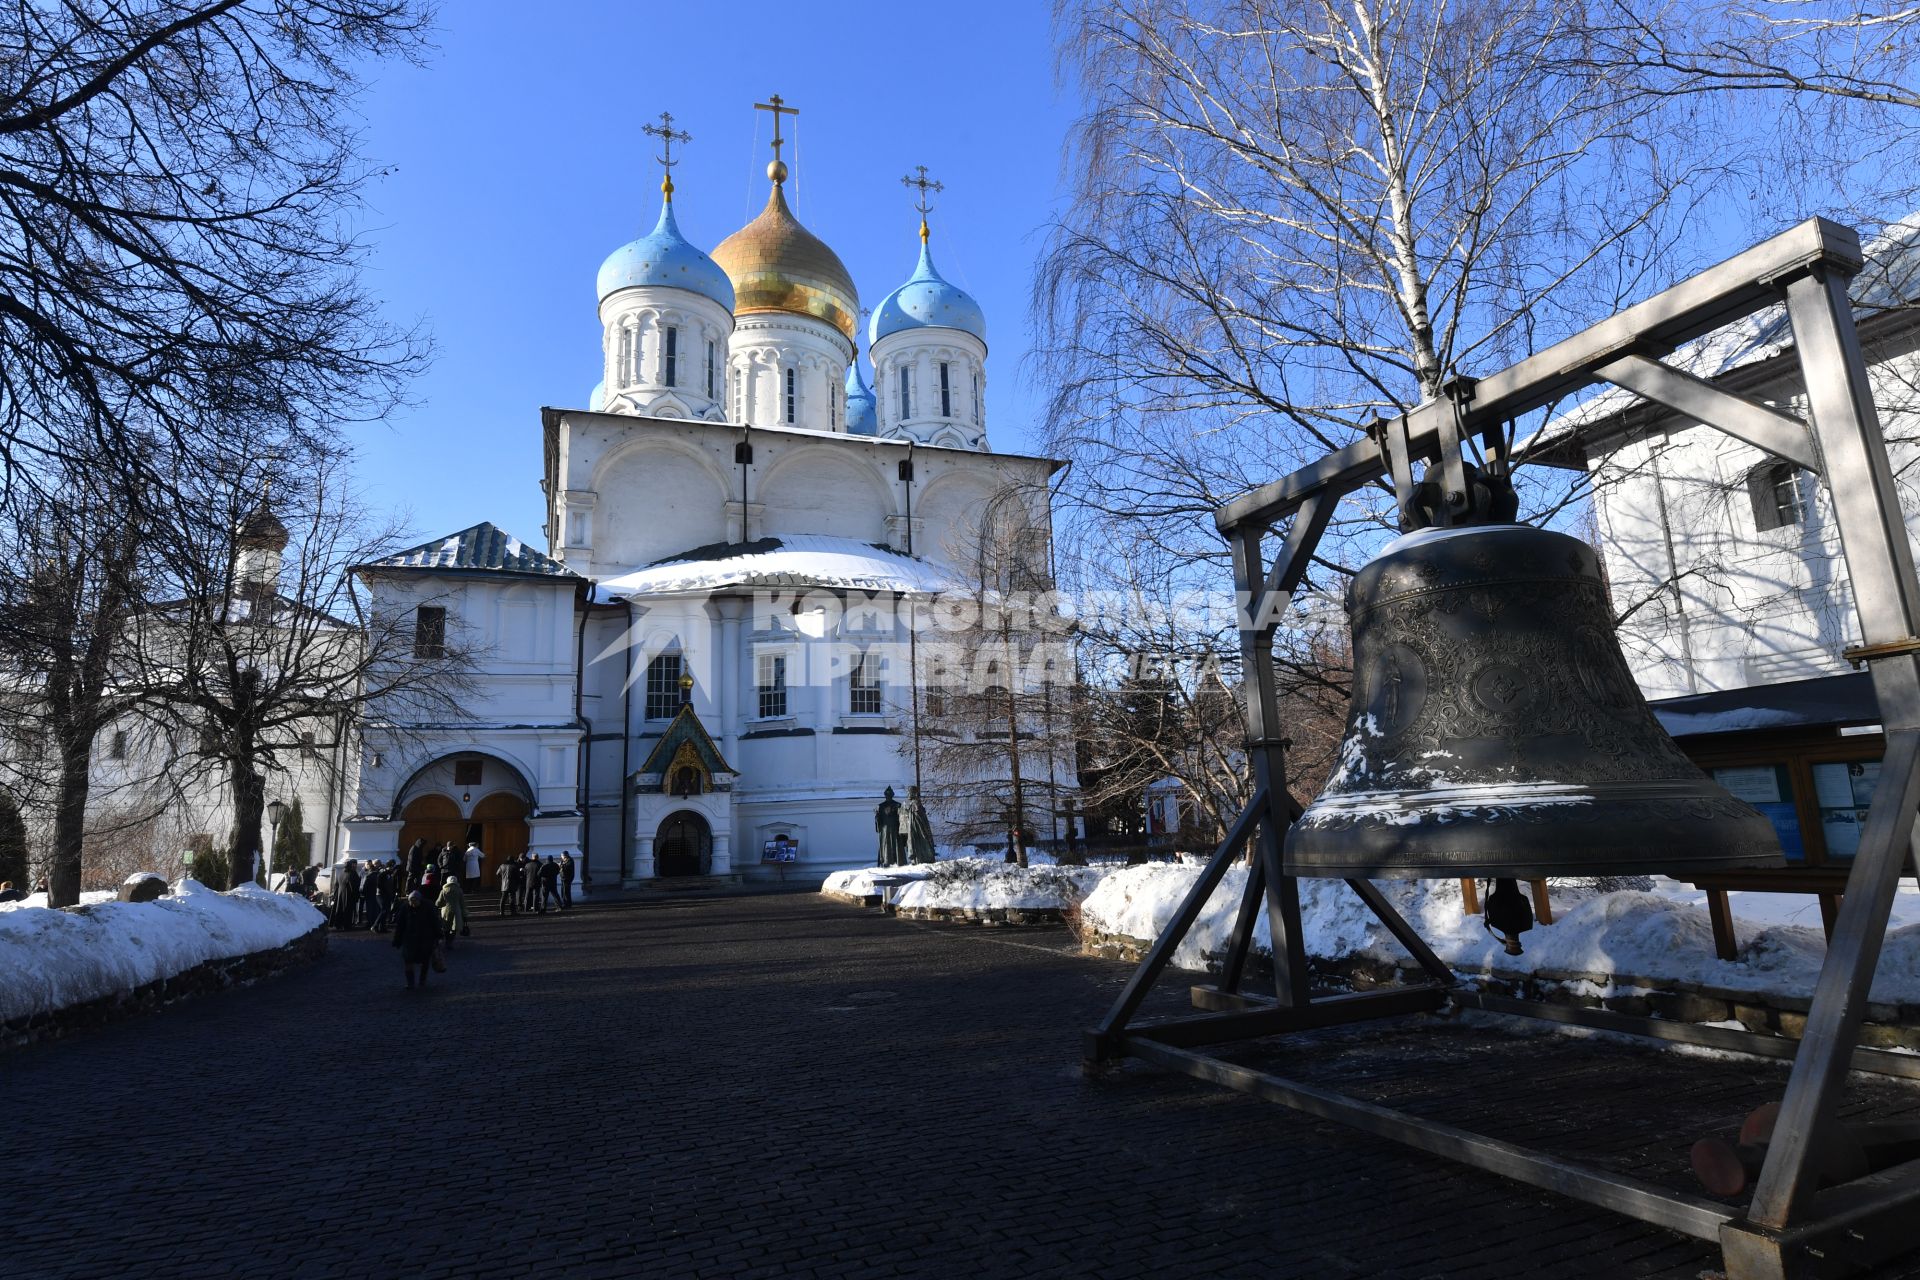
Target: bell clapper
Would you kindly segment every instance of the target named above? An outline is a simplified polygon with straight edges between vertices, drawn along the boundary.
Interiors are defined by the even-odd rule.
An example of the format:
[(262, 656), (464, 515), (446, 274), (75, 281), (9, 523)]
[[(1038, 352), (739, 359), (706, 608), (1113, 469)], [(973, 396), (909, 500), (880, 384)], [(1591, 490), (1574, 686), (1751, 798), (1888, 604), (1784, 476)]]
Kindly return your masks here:
[(1519, 888), (1516, 880), (1511, 878), (1495, 879), (1493, 889), (1486, 899), (1482, 926), (1501, 940), (1507, 954), (1516, 956), (1524, 953), (1518, 936), (1533, 927), (1534, 921), (1531, 905)]

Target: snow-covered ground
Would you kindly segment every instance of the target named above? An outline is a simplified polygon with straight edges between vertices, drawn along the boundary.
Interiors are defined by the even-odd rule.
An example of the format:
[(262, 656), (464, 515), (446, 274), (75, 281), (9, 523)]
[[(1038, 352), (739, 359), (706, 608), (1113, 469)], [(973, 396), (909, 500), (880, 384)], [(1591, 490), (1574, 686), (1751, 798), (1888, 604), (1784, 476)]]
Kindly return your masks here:
[(132, 990), (207, 962), (281, 947), (324, 923), (324, 915), (300, 897), (271, 892), (251, 883), (224, 894), (187, 879), (172, 894), (146, 903), (120, 903), (112, 892), (82, 895), (91, 901), (69, 911), (46, 908), (44, 895), (0, 908), (0, 1022)]
[(1062, 910), (1077, 904), (1107, 873), (1104, 869), (1045, 865), (1023, 867), (998, 860), (967, 858), (939, 862), (928, 867), (929, 874), (902, 889), (896, 905), (902, 910)]
[(820, 893), (856, 897), (878, 897), (881, 891), (872, 878), (879, 875), (897, 875), (919, 879), (932, 873), (933, 867), (929, 863), (899, 867), (864, 867), (833, 872), (826, 877), (820, 888)]
[[(1815, 899), (1779, 894), (1732, 894), (1742, 959), (1726, 963), (1716, 958), (1703, 893), (1661, 879), (1652, 891), (1597, 892), (1556, 885), (1552, 896), (1556, 923), (1523, 934), (1524, 955), (1508, 956), (1478, 918), (1463, 915), (1457, 881), (1382, 881), (1381, 889), (1441, 958), (1457, 970), (1514, 974), (1544, 971), (1659, 983), (1682, 982), (1757, 993), (1809, 994), (1825, 952)], [(1155, 864), (1115, 870), (1103, 877), (1081, 904), (1082, 921), (1091, 931), (1148, 941), (1157, 938), (1200, 873), (1194, 864)], [(1340, 881), (1302, 880), (1301, 885), (1305, 950), (1314, 957), (1401, 960), (1406, 954), (1352, 892)], [(1920, 1004), (1920, 893), (1903, 887), (1872, 989), (1873, 1000)], [(1204, 969), (1206, 955), (1224, 953), (1247, 870), (1231, 869), (1176, 954), (1176, 965)], [(1270, 937), (1263, 912), (1256, 929), (1256, 947), (1270, 954)]]
[[(46, 908), (48, 904), (48, 894), (43, 891), (28, 895), (20, 900), (0, 903), (0, 912), (24, 908)], [(81, 905), (89, 905), (102, 902), (114, 901), (117, 897), (117, 890), (84, 891), (80, 896)]]

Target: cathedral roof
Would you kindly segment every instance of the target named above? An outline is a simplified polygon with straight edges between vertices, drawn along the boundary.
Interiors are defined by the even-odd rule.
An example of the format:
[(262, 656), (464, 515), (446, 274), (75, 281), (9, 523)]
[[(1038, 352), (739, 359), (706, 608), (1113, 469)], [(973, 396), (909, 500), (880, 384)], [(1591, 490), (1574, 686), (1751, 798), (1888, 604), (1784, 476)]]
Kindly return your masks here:
[(616, 291), (631, 287), (667, 287), (684, 289), (710, 299), (731, 310), (735, 300), (733, 285), (719, 264), (683, 237), (675, 219), (671, 195), (664, 199), (655, 230), (615, 250), (601, 265), (597, 279), (597, 297), (602, 300)]
[(596, 600), (607, 601), (737, 586), (756, 587), (816, 586), (831, 589), (927, 593), (951, 590), (961, 583), (943, 566), (878, 545), (828, 535), (786, 535), (742, 543), (716, 544), (690, 550), (628, 573), (600, 580), (595, 590)]
[(683, 747), (688, 747), (710, 774), (737, 773), (724, 758), (690, 703), (685, 703), (635, 773), (642, 775), (664, 775)]
[(891, 334), (914, 328), (950, 328), (968, 333), (984, 342), (986, 338), (984, 314), (978, 303), (967, 293), (944, 279), (934, 266), (928, 242), (924, 236), (916, 269), (906, 282), (886, 296), (871, 315), (868, 340), (875, 343)]
[(516, 537), (485, 521), (465, 530), (356, 566), (356, 570), (402, 570), (498, 573), (523, 576), (567, 578), (578, 577), (563, 564), (531, 548)]
[(877, 401), (874, 391), (867, 385), (858, 356), (849, 366), (845, 384), (846, 394), (846, 429), (849, 434), (872, 436), (877, 434)]
[(857, 331), (858, 295), (849, 272), (834, 251), (800, 224), (786, 203), (781, 183), (775, 182), (768, 203), (759, 216), (723, 241), (713, 252), (713, 258), (730, 278), (737, 315), (781, 311), (814, 317), (832, 325), (851, 340)]
[(236, 528), (236, 546), (243, 548), (263, 548), (278, 551), (283, 550), (289, 544), (289, 532), (264, 499), (254, 510), (240, 521)]

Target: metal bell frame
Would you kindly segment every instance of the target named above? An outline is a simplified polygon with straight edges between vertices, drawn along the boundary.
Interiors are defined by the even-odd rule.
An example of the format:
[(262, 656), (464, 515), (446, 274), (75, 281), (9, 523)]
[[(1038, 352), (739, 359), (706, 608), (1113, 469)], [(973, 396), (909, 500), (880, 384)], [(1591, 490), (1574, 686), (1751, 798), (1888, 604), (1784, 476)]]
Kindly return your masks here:
[[(1232, 547), (1254, 795), (1102, 1022), (1085, 1034), (1087, 1071), (1130, 1056), (1721, 1245), (1728, 1280), (1775, 1280), (1878, 1263), (1920, 1243), (1920, 1159), (1824, 1189), (1815, 1158), (1849, 1069), (1920, 1080), (1920, 1058), (1858, 1046), (1858, 1032), (1900, 876), (1908, 870), (1920, 797), (1920, 589), (1846, 288), (1863, 263), (1854, 230), (1815, 217), (1490, 377), (1452, 381), (1444, 396), (1380, 424), (1368, 437), (1222, 506), (1214, 519)], [(1468, 505), (1463, 439), (1480, 434), (1490, 467), (1507, 467), (1500, 425), (1596, 382), (1620, 387), (1811, 471), (1828, 484), (1864, 641), (1847, 655), (1870, 670), (1888, 740), (1882, 771), (1800, 1039), (1533, 1002), (1456, 988), (1453, 974), (1367, 879), (1346, 882), (1413, 957), (1426, 982), (1314, 999), (1309, 987), (1297, 881), (1281, 869), (1283, 835), (1302, 807), (1285, 789), (1285, 750), (1273, 676), (1273, 632), (1342, 496), (1389, 476), (1403, 513), (1416, 498), (1411, 464), (1434, 460), (1449, 522)], [(1451, 1007), (1549, 1020), (1793, 1061), (1773, 1142), (1745, 1213), (1729, 1205), (1208, 1056), (1205, 1046)], [(1807, 389), (1806, 420), (1740, 396), (1660, 362), (1682, 344), (1784, 300)], [(1190, 990), (1198, 1014), (1138, 1023), (1135, 1015), (1230, 866), (1251, 844), (1255, 856), (1218, 981)], [(1259, 911), (1265, 909), (1274, 945), (1275, 994), (1248, 991), (1245, 971)], [(1286, 521), (1276, 559), (1265, 561), (1262, 541)], [(1579, 428), (1553, 447), (1579, 445)]]

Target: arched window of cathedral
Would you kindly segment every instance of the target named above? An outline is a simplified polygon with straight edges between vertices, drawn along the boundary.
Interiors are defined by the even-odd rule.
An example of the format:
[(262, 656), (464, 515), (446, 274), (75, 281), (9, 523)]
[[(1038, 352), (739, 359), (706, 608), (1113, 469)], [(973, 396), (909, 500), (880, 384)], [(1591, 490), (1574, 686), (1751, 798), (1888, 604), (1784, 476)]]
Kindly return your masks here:
[(1775, 459), (1754, 468), (1748, 473), (1747, 483), (1757, 531), (1767, 531), (1801, 523), (1804, 516), (1798, 469), (1791, 462)]
[(665, 334), (664, 385), (670, 387), (677, 387), (678, 327), (667, 327)]
[(790, 366), (785, 372), (785, 422), (790, 425), (794, 424), (797, 419), (796, 371)]
[(944, 361), (939, 364), (939, 375), (941, 414), (942, 418), (950, 418), (952, 414), (951, 407), (949, 363)]
[(715, 398), (716, 347), (713, 340), (708, 339), (706, 343), (706, 396), (710, 401)]
[(973, 415), (972, 420), (975, 425), (979, 425), (981, 420), (979, 386), (979, 373), (975, 369), (971, 374)]
[(631, 383), (631, 369), (633, 364), (634, 334), (630, 327), (623, 325), (620, 331), (618, 360), (616, 368), (616, 385), (625, 386)]
[(899, 399), (900, 417), (903, 421), (911, 417), (910, 388), (910, 370), (903, 365), (899, 371)]
[(828, 389), (826, 398), (829, 406), (830, 420), (830, 430), (839, 430), (838, 421), (838, 398), (829, 375)]

